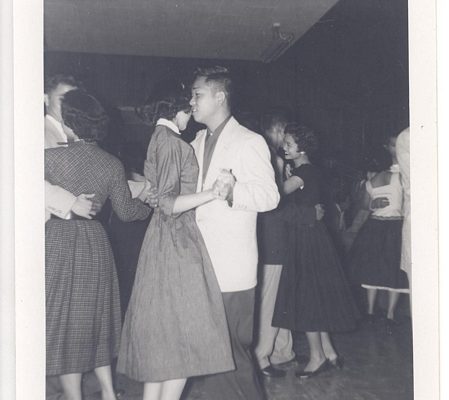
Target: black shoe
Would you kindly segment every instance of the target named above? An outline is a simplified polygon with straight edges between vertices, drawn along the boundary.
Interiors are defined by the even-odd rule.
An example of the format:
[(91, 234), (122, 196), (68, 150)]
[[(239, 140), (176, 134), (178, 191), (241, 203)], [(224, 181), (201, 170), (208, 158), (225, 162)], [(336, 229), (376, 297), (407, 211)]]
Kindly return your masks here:
[(270, 366), (267, 367), (263, 369), (261, 369), (261, 374), (268, 377), (275, 378), (285, 377), (286, 376), (286, 372), (280, 369), (278, 369), (270, 365)]
[(341, 356), (337, 356), (335, 359), (331, 360), (329, 358), (329, 362), (331, 366), (339, 370), (343, 369), (344, 361), (342, 357)]
[(295, 376), (302, 379), (312, 377), (317, 375), (328, 370), (330, 368), (330, 364), (329, 360), (326, 359), (318, 368), (313, 371), (299, 371), (295, 373)]

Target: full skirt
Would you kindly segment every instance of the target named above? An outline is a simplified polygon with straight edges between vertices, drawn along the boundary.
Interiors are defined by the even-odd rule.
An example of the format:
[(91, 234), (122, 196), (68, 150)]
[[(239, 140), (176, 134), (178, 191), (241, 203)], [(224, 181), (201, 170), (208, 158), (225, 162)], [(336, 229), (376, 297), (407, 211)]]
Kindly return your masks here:
[(234, 369), (232, 353), (222, 297), (214, 271), (203, 240), (195, 221), (195, 211), (186, 212), (176, 217), (166, 215), (156, 209), (145, 236), (139, 259), (135, 281), (123, 328), (117, 371), (124, 374), (137, 381), (155, 382), (228, 371)]
[(356, 326), (359, 313), (354, 301), (336, 251), (324, 224), (318, 221), (309, 225), (297, 223), (289, 225), (287, 263), (283, 269), (279, 286), (273, 321), (274, 326), (300, 331), (309, 332), (321, 331), (326, 332), (352, 331)]
[(402, 220), (388, 220), (368, 219), (362, 227), (359, 232), (350, 251), (349, 258), (349, 267), (353, 282), (357, 284), (386, 289), (405, 290), (409, 287), (406, 273), (400, 269), (401, 263), (402, 231)]
[(46, 375), (57, 375), (86, 372), (101, 366), (109, 365), (118, 352), (121, 323), (119, 291), (112, 250), (102, 225), (96, 221), (50, 219), (46, 224), (45, 261), (46, 299)]

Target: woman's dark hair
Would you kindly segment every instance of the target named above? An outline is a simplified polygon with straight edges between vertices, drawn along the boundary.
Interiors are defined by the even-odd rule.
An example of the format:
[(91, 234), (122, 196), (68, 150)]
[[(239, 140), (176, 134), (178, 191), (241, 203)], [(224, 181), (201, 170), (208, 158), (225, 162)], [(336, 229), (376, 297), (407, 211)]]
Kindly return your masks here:
[(83, 90), (77, 89), (66, 92), (61, 102), (61, 114), (65, 125), (72, 129), (75, 134), (81, 139), (89, 141), (100, 141), (106, 137), (109, 118), (104, 109), (97, 99)]
[(388, 151), (381, 145), (379, 145), (374, 147), (374, 148), (370, 153), (365, 159), (365, 170), (368, 172), (379, 172), (387, 170), (391, 166), (393, 162), (392, 157)]
[(312, 130), (306, 126), (295, 123), (290, 123), (285, 126), (284, 133), (291, 135), (293, 139), (298, 146), (299, 151), (303, 151), (309, 155), (313, 154), (317, 150), (318, 146), (318, 142), (317, 138)]
[(137, 115), (146, 123), (153, 125), (155, 125), (159, 118), (164, 118), (168, 120), (173, 120), (178, 112), (182, 111), (189, 112), (191, 108), (190, 103), (190, 98), (183, 84), (175, 81), (167, 81), (156, 87), (151, 96), (147, 100), (143, 106), (137, 108), (136, 111)]

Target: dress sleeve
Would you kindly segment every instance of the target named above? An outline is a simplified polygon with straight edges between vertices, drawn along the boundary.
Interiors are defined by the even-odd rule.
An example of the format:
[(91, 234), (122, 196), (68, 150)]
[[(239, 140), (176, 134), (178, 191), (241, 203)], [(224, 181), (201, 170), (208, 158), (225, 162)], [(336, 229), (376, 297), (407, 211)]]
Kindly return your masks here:
[(165, 127), (157, 127), (151, 140), (148, 148), (144, 171), (145, 176), (151, 183), (152, 187), (157, 187), (159, 200), (159, 206), (162, 212), (167, 215), (173, 215), (173, 207), (176, 199), (180, 193), (181, 185), (182, 152), (178, 142), (175, 138), (171, 137), (172, 133)]
[(152, 210), (140, 200), (136, 198), (132, 198), (130, 190), (126, 180), (124, 168), (120, 161), (116, 160), (115, 168), (113, 168), (113, 179), (110, 191), (110, 196), (112, 208), (119, 218), (122, 221), (126, 222), (146, 219)]

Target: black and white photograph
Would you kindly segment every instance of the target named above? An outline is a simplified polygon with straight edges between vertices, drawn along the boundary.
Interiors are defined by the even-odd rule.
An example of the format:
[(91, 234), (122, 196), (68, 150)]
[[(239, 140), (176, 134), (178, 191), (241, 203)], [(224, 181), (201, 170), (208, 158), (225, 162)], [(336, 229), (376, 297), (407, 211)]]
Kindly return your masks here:
[(2, 258), (13, 266), (3, 270), (2, 299), (2, 348), (7, 350), (0, 371), (4, 399), (89, 400), (402, 400), (439, 399), (443, 345), (439, 336), (441, 276), (438, 269), (438, 174), (443, 153), (437, 145), (435, 4), (410, 0), (50, 0), (20, 2), (2, 8), (10, 13), (13, 42), (11, 82), (2, 76), (3, 89), (14, 95), (10, 105), (2, 105), (2, 115), (13, 115), (11, 142), (2, 141), (2, 180), (12, 193), (2, 193)]

